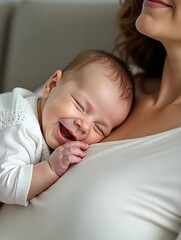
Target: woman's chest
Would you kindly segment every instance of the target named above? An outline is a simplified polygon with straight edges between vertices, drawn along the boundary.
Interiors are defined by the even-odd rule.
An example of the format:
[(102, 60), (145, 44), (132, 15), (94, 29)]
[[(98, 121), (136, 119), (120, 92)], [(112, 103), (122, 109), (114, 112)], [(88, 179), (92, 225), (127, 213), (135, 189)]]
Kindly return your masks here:
[(135, 108), (125, 122), (120, 126), (113, 131), (104, 141), (119, 140), (135, 138), (147, 136), (173, 129), (179, 127), (181, 127), (181, 105), (170, 105), (164, 108), (160, 109), (158, 109), (151, 105), (140, 104)]

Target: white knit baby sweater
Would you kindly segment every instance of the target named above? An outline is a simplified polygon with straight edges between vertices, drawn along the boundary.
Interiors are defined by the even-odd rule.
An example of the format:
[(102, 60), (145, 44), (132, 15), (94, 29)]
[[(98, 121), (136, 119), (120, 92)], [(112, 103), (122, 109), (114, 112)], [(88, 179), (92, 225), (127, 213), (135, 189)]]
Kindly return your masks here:
[(0, 94), (0, 168), (0, 201), (5, 203), (14, 204), (18, 204), (26, 206), (28, 203), (26, 199), (29, 189), (31, 181), (33, 165), (48, 158), (49, 154), (49, 150), (47, 145), (45, 142), (39, 125), (37, 113), (37, 101), (38, 97), (33, 93), (27, 90), (20, 88), (16, 88), (11, 92)]

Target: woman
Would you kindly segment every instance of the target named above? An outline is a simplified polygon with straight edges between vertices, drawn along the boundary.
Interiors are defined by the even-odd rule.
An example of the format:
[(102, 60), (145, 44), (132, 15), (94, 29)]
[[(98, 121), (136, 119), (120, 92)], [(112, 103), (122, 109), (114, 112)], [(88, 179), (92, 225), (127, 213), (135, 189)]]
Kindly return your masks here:
[[(136, 65), (143, 70), (146, 76), (160, 78), (162, 74), (163, 66), (166, 53), (164, 46), (158, 41), (146, 35), (140, 33), (137, 29), (135, 23), (137, 18), (141, 12), (143, 0), (132, 1), (128, 0), (129, 1), (120, 0), (121, 4), (118, 14), (118, 24), (120, 28), (120, 33), (118, 37), (117, 42), (115, 49), (119, 52), (122, 57), (124, 52), (124, 55), (127, 61)], [(123, 34), (125, 37), (127, 38), (123, 38)]]
[(121, 57), (124, 56), (125, 60), (131, 64), (136, 65), (139, 70), (137, 75), (135, 81), (137, 88), (138, 95), (144, 93), (153, 93), (159, 90), (160, 80), (162, 74), (163, 66), (166, 53), (164, 46), (158, 41), (154, 39), (142, 34), (136, 29), (135, 22), (139, 14), (142, 7), (142, 0), (134, 1), (129, 1), (119, 0), (122, 2), (121, 6), (119, 10), (118, 18), (118, 22), (120, 29), (120, 33), (117, 39), (115, 49)]
[[(38, 197), (34, 198), (28, 208), (20, 208), (13, 206), (3, 206), (0, 215), (0, 230), (2, 239), (49, 239), (76, 240), (80, 239), (93, 240), (146, 240), (171, 240), (180, 239), (179, 234), (181, 227), (181, 150), (180, 146), (181, 138), (181, 36), (180, 30), (181, 18), (181, 0), (165, 0), (161, 1), (151, 0), (140, 1), (130, 0), (123, 4), (125, 14), (130, 13), (136, 21), (135, 33), (139, 36), (137, 32), (162, 43), (167, 53), (163, 69), (159, 93), (138, 98), (133, 109), (127, 120), (110, 135), (103, 143), (92, 145), (88, 152), (88, 157), (78, 165), (73, 167), (54, 185)], [(137, 46), (135, 53), (137, 57), (144, 41)], [(133, 57), (133, 52), (128, 56)], [(131, 20), (128, 25), (132, 24)]]

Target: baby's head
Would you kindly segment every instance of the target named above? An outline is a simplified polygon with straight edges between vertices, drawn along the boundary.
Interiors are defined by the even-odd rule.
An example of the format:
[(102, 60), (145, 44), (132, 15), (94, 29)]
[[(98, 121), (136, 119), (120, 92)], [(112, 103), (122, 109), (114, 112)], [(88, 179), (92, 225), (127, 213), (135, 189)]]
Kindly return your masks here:
[(101, 70), (102, 68), (102, 74), (115, 84), (119, 88), (120, 98), (123, 100), (127, 101), (128, 106), (132, 106), (133, 101), (134, 97), (134, 83), (133, 78), (131, 72), (125, 62), (119, 58), (110, 53), (100, 50), (89, 50), (81, 53), (67, 66), (62, 70), (64, 74), (72, 72), (74, 73), (86, 68), (92, 64), (93, 64), (97, 65)]
[(126, 118), (130, 112), (134, 96), (134, 88), (132, 76), (123, 61), (112, 55), (103, 51), (96, 50), (92, 51), (85, 51), (77, 56), (63, 71), (58, 70), (46, 83), (44, 87), (43, 94), (44, 100), (42, 106), (42, 129), (46, 140), (49, 146), (54, 149), (58, 146), (68, 141), (74, 141), (76, 140), (83, 141), (89, 144), (99, 142), (110, 134), (113, 128), (121, 124)]
[(75, 58), (74, 58), (72, 62), (63, 69), (63, 73), (69, 72), (71, 71), (74, 73), (81, 70), (85, 68), (91, 64), (95, 64), (100, 68), (103, 70), (102, 73), (106, 77), (111, 81), (112, 81), (119, 87), (120, 97), (126, 101), (127, 101), (130, 106), (132, 105), (134, 97), (134, 81), (130, 70), (126, 63), (121, 59), (110, 53), (106, 52), (102, 50), (89, 50), (81, 53)]

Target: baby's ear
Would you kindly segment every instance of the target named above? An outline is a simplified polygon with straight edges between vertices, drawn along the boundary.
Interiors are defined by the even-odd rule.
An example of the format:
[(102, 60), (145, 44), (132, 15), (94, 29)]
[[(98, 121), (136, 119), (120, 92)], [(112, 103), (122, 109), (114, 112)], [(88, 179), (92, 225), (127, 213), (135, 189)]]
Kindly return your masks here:
[(43, 87), (42, 95), (44, 98), (48, 98), (52, 90), (56, 87), (58, 83), (61, 79), (62, 75), (62, 71), (61, 70), (57, 70), (46, 82)]

